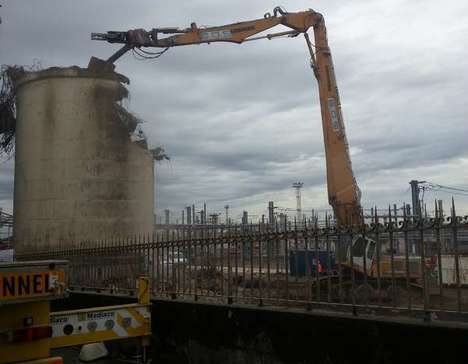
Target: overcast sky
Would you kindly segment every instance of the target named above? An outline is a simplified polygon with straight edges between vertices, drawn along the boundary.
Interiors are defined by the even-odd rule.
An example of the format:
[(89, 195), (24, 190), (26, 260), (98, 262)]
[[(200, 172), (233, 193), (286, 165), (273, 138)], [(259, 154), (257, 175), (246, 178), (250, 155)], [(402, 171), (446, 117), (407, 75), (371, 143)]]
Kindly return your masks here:
[[(363, 206), (410, 202), (409, 180), (417, 179), (468, 189), (468, 100), (468, 0), (438, 1), (434, 0), (324, 1), (284, 0), (282, 4), (267, 0), (246, 1), (218, 0), (154, 1), (86, 0), (76, 1), (2, 0), (0, 11), (0, 63), (29, 65), (38, 61), (42, 67), (75, 65), (86, 66), (91, 55), (107, 58), (118, 46), (89, 40), (91, 32), (172, 26), (187, 27), (192, 21), (203, 27), (259, 18), (279, 4), (291, 12), (310, 8), (323, 13), (326, 20), (356, 177), (363, 194)], [(293, 208), (295, 204), (292, 182), (304, 181), (303, 205), (306, 210), (328, 208), (325, 180), (325, 164), (317, 85), (309, 66), (308, 54), (302, 37), (253, 42), (241, 45), (221, 44), (190, 46), (171, 49), (158, 60), (138, 61), (129, 54), (117, 62), (117, 70), (130, 78), (131, 98), (126, 106), (146, 121), (144, 128), (151, 145), (163, 145), (172, 159), (157, 166), (156, 208), (179, 211), (187, 204), (207, 202), (209, 210), (221, 212), (225, 204), (232, 206), (234, 218), (244, 209), (256, 215), (266, 213), (267, 202), (272, 199), (282, 208)], [(13, 184), (13, 162), (4, 162), (0, 167), (0, 205), (11, 211)], [(427, 192), (426, 199), (451, 198), (448, 194)], [(457, 196), (459, 208), (468, 210), (468, 197)]]

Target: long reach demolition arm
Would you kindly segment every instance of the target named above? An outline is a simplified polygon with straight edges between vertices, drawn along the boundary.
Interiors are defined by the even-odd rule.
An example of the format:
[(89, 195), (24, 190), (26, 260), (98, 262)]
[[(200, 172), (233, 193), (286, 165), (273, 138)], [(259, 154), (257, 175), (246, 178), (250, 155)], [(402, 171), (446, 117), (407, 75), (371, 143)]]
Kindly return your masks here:
[[(206, 43), (223, 42), (241, 43), (261, 39), (270, 39), (282, 36), (295, 37), (302, 33), (305, 38), (311, 58), (311, 66), (318, 82), (325, 150), (327, 174), (327, 182), (329, 202), (333, 208), (338, 225), (350, 225), (361, 224), (363, 220), (360, 202), (360, 192), (353, 173), (349, 152), (332, 58), (327, 38), (324, 18), (320, 13), (310, 10), (299, 12), (287, 12), (279, 7), (274, 7), (273, 14), (265, 13), (264, 18), (220, 26), (199, 28), (194, 22), (189, 28), (184, 29), (174, 28), (157, 28), (147, 31), (142, 29), (130, 30), (125, 32), (111, 31), (104, 33), (92, 33), (91, 39), (124, 44), (124, 46), (109, 58), (104, 64), (113, 67), (114, 62), (128, 51), (133, 49), (141, 55), (151, 58), (155, 58), (171, 47)], [(253, 36), (278, 25), (283, 25), (293, 30), (260, 36)], [(143, 47), (152, 47), (165, 48), (160, 53), (146, 52)], [(313, 27), (315, 44), (311, 43), (307, 31)], [(94, 58), (90, 64), (95, 63), (103, 62)], [(170, 36), (159, 37), (166, 34)]]

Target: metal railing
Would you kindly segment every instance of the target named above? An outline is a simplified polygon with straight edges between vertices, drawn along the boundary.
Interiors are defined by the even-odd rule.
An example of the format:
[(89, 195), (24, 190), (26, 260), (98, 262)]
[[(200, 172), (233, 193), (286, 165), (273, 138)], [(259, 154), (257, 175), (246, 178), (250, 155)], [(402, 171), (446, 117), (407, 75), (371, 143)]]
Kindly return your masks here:
[(60, 258), (70, 260), (70, 286), (75, 287), (108, 290), (115, 292), (134, 291), (138, 275), (150, 275), (152, 296), (199, 300), (229, 304), (235, 303), (312, 308), (317, 305), (332, 308), (362, 308), (368, 310), (386, 309), (392, 312), (431, 312), (440, 315), (451, 312), (468, 313), (468, 217), (439, 218), (416, 221), (396, 217), (383, 225), (377, 217), (373, 224), (346, 229), (329, 226), (321, 227), (310, 223), (300, 228), (267, 224), (251, 230), (247, 224), (232, 226), (228, 229), (216, 228), (195, 231), (167, 232), (150, 236), (94, 242), (85, 242), (73, 247), (57, 247), (42, 251), (23, 253), (17, 257), (22, 260)]

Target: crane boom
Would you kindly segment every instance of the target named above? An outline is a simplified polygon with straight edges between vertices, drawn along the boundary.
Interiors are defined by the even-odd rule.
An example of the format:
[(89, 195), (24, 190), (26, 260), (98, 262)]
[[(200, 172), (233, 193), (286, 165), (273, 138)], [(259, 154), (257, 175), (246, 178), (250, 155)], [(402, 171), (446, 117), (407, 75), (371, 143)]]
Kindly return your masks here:
[[(124, 44), (122, 48), (115, 53), (107, 60), (107, 64), (111, 64), (128, 51), (134, 48), (149, 47), (169, 48), (178, 46), (218, 42), (230, 42), (239, 44), (248, 41), (263, 38), (269, 39), (280, 36), (296, 36), (302, 33), (305, 37), (311, 57), (311, 66), (318, 82), (327, 171), (327, 183), (329, 202), (333, 208), (338, 225), (351, 225), (363, 223), (360, 202), (360, 192), (353, 173), (343, 119), (338, 89), (330, 49), (328, 43), (324, 19), (321, 14), (312, 10), (291, 13), (276, 7), (272, 13), (266, 13), (263, 18), (259, 19), (220, 26), (199, 28), (194, 22), (189, 28), (184, 29), (174, 28), (156, 28), (149, 31), (138, 29), (122, 32), (92, 33), (92, 39)], [(270, 34), (262, 37), (252, 37), (278, 25), (283, 25), (293, 30)], [(314, 32), (314, 46), (310, 40), (307, 32), (312, 27)], [(162, 39), (160, 34), (170, 34)]]

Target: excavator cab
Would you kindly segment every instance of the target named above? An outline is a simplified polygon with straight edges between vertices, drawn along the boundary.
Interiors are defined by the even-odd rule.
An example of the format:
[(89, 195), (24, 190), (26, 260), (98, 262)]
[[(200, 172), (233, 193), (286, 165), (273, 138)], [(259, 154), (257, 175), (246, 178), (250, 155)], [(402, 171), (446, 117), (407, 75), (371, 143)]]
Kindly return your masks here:
[[(365, 237), (361, 235), (357, 235), (353, 240), (351, 244), (348, 248), (347, 255), (347, 262), (351, 267), (351, 253), (352, 255), (352, 268), (362, 273), (366, 272), (369, 274), (375, 261), (376, 247), (376, 242), (369, 238)], [(363, 268), (365, 263), (365, 269)]]

